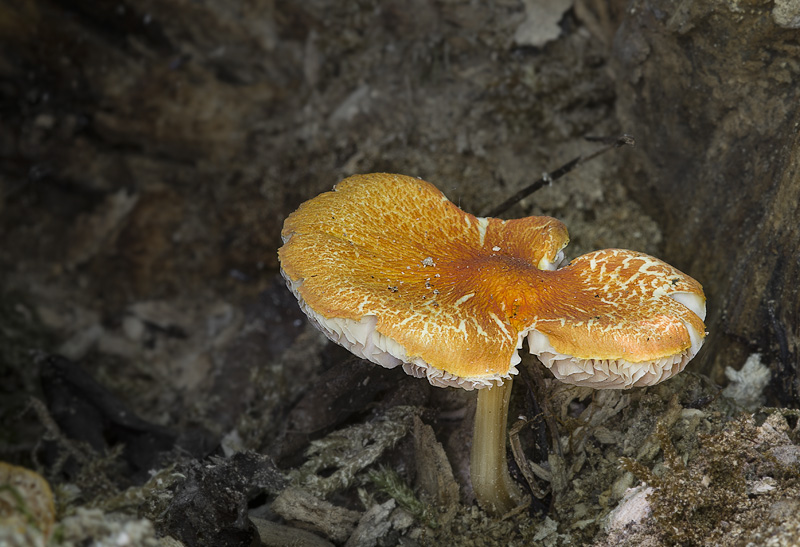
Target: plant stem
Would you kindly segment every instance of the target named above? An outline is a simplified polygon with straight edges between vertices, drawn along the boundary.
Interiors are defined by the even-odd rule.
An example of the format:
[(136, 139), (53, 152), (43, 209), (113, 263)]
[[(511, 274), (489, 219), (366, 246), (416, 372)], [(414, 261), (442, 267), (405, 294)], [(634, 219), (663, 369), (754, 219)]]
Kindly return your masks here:
[(506, 449), (507, 413), (513, 380), (509, 379), (498, 385), (478, 390), (478, 399), (474, 430), (471, 459), (471, 478), (474, 491), (479, 504), (484, 510), (496, 514), (503, 514), (516, 507), (521, 499), (521, 494), (508, 472)]

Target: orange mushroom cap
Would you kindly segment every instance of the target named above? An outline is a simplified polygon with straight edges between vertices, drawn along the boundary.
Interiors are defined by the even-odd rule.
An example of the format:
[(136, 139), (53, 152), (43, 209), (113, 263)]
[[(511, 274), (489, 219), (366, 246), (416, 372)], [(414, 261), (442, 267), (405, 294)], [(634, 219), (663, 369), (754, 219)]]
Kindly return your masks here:
[[(303, 204), (285, 220), (279, 252), (282, 273), (310, 319), (331, 339), (357, 355), (387, 367), (402, 365), (409, 374), (427, 377), (433, 385), (456, 385), (469, 389), (488, 386), (515, 373), (523, 338), (528, 336), (530, 349), (541, 355), (555, 375), (573, 383), (583, 383), (598, 365), (602, 387), (630, 387), (646, 375), (619, 373), (610, 363), (673, 360), (699, 348), (691, 336), (703, 341), (703, 322), (670, 294), (703, 294), (695, 281), (653, 257), (621, 250), (600, 251), (577, 259), (565, 269), (552, 271), (562, 259), (568, 236), (564, 224), (547, 216), (508, 220), (475, 217), (458, 208), (430, 183), (403, 175), (375, 174), (349, 177), (329, 191)], [(667, 343), (659, 347), (655, 337)]]
[(662, 261), (646, 254), (620, 249), (607, 249), (586, 254), (573, 260), (569, 265), (555, 272), (541, 272), (546, 287), (539, 291), (539, 301), (527, 322), (529, 351), (536, 354), (557, 378), (568, 383), (599, 388), (626, 388), (656, 384), (680, 372), (699, 350), (705, 337), (705, 297), (701, 286), (697, 281)]

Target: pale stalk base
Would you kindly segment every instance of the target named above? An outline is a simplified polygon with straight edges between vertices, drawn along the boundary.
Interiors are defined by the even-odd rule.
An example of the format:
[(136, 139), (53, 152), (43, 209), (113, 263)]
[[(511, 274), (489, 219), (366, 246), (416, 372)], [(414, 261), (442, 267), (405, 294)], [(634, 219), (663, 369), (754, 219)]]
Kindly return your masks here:
[(507, 413), (512, 384), (512, 380), (506, 379), (503, 384), (478, 390), (478, 399), (474, 430), (471, 459), (471, 477), (473, 488), (479, 505), (488, 512), (501, 515), (516, 507), (521, 499), (520, 492), (508, 473), (506, 450)]

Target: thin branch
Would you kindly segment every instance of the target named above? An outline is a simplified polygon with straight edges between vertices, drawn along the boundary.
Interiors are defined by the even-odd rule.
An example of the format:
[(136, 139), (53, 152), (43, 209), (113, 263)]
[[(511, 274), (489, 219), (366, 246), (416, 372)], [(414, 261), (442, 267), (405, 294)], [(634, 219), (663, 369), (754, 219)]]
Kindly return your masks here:
[(499, 205), (488, 211), (484, 216), (497, 216), (506, 211), (515, 204), (534, 192), (567, 174), (580, 164), (587, 162), (601, 155), (610, 150), (624, 146), (635, 146), (635, 140), (632, 135), (624, 134), (617, 137), (586, 137), (586, 140), (603, 143), (605, 146), (588, 155), (581, 155), (568, 162), (550, 173), (545, 173), (541, 178), (519, 191)]

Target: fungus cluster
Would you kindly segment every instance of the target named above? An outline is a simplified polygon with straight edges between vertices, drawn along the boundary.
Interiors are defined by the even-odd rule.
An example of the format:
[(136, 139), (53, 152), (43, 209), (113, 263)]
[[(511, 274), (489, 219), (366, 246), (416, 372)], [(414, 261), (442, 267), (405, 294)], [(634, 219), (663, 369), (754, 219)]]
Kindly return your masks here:
[(432, 385), (479, 389), (470, 474), (476, 496), (482, 507), (499, 514), (514, 507), (520, 493), (508, 474), (505, 452), (506, 418), (512, 380), (521, 359), (518, 352), (526, 338), (529, 350), (562, 382), (598, 388), (628, 388), (658, 383), (681, 371), (700, 348), (705, 336), (705, 298), (700, 283), (656, 258), (629, 250), (611, 249), (586, 254), (561, 267), (568, 234), (562, 222), (545, 216), (508, 220), (476, 217), (459, 209), (434, 186), (422, 180), (401, 175), (373, 174), (349, 177), (327, 192), (302, 204), (284, 223), (279, 257), (283, 276), (309, 319), (332, 340), (358, 356), (388, 368), (400, 366), (410, 375), (427, 378)]

